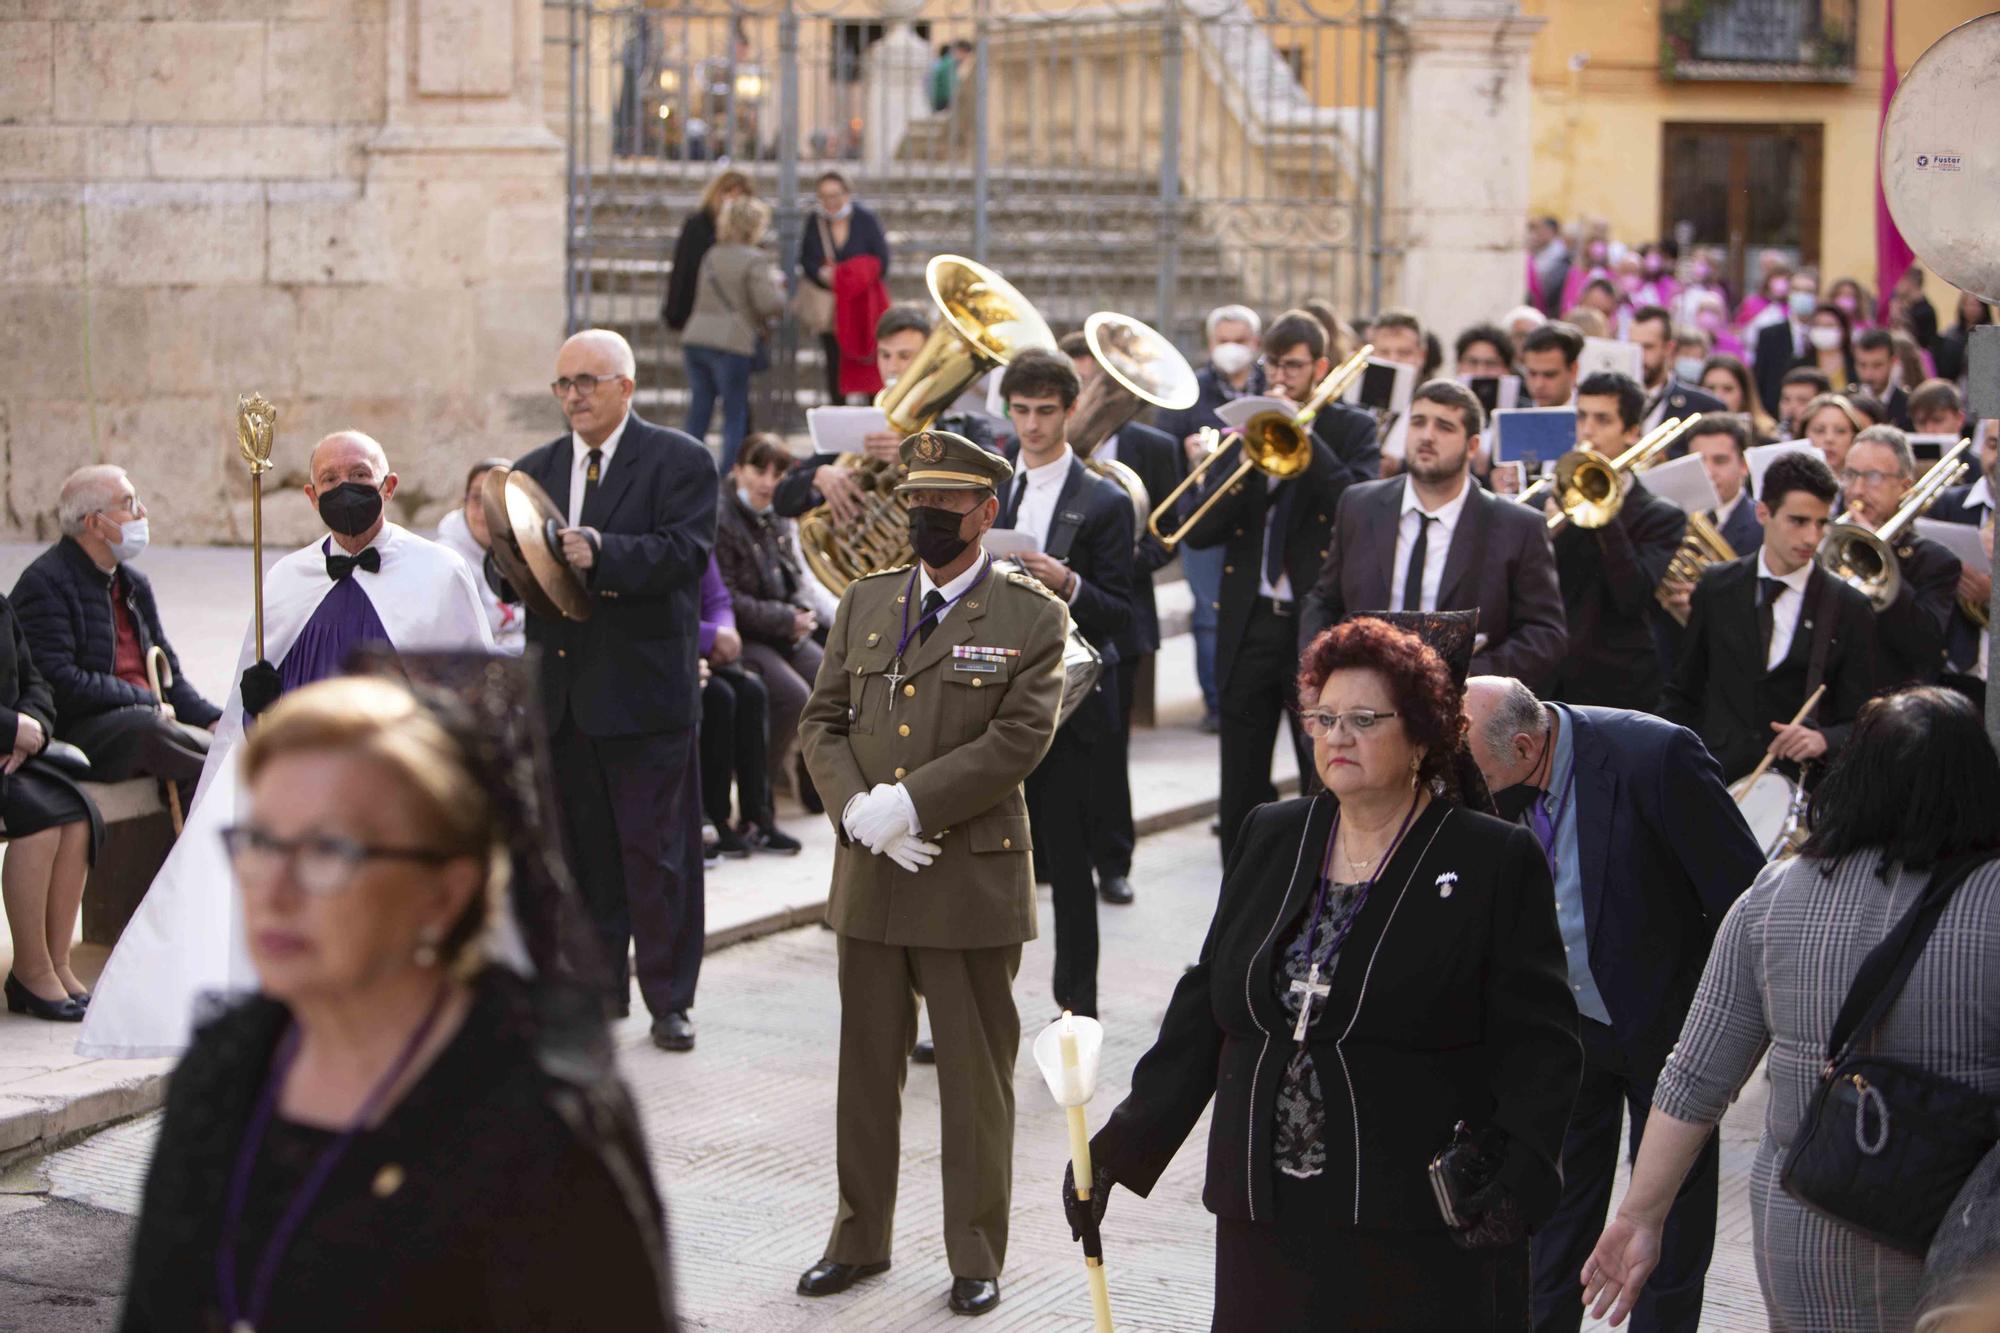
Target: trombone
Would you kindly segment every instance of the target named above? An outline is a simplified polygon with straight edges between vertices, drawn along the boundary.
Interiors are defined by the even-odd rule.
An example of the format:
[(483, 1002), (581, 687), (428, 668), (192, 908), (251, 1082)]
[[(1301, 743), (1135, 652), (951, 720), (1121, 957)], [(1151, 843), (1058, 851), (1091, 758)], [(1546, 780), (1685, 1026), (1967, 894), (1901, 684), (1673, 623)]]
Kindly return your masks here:
[[(1319, 413), (1362, 374), (1374, 349), (1366, 344), (1321, 381), (1303, 407), (1290, 414), (1273, 409), (1256, 413), (1238, 429), (1223, 437), (1151, 513), (1147, 526), (1153, 537), (1170, 550), (1178, 545), (1216, 502), (1254, 469), (1281, 481), (1305, 473), (1312, 460), (1311, 427)], [(1232, 442), (1239, 444), (1243, 457), (1234, 471), (1201, 503), (1190, 517), (1171, 532), (1162, 532), (1161, 521), (1170, 516), (1182, 495), (1197, 483)]]
[(1621, 454), (1610, 458), (1583, 446), (1563, 454), (1552, 474), (1538, 479), (1516, 497), (1523, 503), (1535, 504), (1544, 489), (1553, 488), (1561, 512), (1548, 518), (1548, 528), (1553, 534), (1567, 523), (1590, 531), (1607, 527), (1623, 508), (1625, 474), (1642, 469), (1671, 445), (1696, 417), (1667, 419)]
[(1816, 562), (1825, 573), (1867, 596), (1876, 612), (1886, 610), (1897, 598), (1902, 582), (1895, 541), (1931, 505), (1939, 493), (1969, 471), (1971, 465), (1962, 458), (1972, 448), (1972, 440), (1966, 437), (1931, 466), (1908, 492), (1896, 513), (1874, 531), (1853, 521), (1851, 508), (1828, 531), (1816, 553)]

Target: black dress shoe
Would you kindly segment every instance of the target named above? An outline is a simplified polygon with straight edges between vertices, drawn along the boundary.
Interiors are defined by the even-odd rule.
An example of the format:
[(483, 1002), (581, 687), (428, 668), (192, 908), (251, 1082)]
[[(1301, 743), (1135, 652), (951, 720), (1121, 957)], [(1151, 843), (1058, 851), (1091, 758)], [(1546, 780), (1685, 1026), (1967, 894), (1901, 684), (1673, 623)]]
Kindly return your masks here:
[(997, 1278), (970, 1278), (956, 1277), (953, 1282), (948, 1303), (952, 1314), (974, 1316), (989, 1312), (1000, 1303), (1000, 1292)]
[(1104, 902), (1115, 905), (1130, 905), (1134, 900), (1134, 892), (1128, 878), (1119, 875), (1103, 877), (1100, 882), (1099, 893)]
[(910, 1057), (911, 1063), (927, 1065), (935, 1065), (936, 1059), (934, 1044), (932, 1040), (920, 1040), (914, 1046)]
[(827, 1296), (844, 1292), (858, 1280), (885, 1272), (891, 1267), (888, 1260), (864, 1264), (851, 1264), (828, 1260), (822, 1260), (806, 1271), (799, 1280), (796, 1288), (799, 1294), (811, 1297)]
[(69, 997), (78, 1007), (87, 1010), (92, 997), (90, 991), (70, 992)]
[(4, 991), (8, 1012), (23, 1013), (42, 1020), (62, 1022), (82, 1022), (85, 1009), (66, 994), (63, 999), (56, 1001), (44, 999), (27, 988), (10, 971), (4, 983)]
[(685, 1011), (674, 1011), (654, 1021), (651, 1030), (652, 1039), (655, 1045), (664, 1050), (681, 1052), (693, 1050), (695, 1044), (695, 1028)]

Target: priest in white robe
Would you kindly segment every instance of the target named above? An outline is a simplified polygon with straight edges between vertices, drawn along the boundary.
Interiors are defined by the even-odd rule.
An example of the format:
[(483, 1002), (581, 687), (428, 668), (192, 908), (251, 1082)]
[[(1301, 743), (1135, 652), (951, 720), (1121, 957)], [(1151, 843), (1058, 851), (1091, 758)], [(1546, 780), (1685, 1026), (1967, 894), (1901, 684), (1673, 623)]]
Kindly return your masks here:
[(379, 443), (362, 433), (345, 430), (326, 437), (313, 449), (305, 493), (328, 528), (328, 535), (278, 561), (264, 578), (265, 660), (256, 660), (254, 625), (247, 631), (239, 659), (239, 680), (224, 709), (185, 828), (109, 958), (92, 996), (76, 1050), (88, 1056), (131, 1058), (177, 1055), (187, 1045), (203, 995), (240, 993), (254, 987), (232, 873), (219, 836), (238, 813), (236, 749), (247, 722), (288, 690), (340, 673), (351, 652), (364, 644), (385, 642), (398, 651), (493, 648), (481, 592), (460, 556), (385, 519), (384, 508), (398, 482)]

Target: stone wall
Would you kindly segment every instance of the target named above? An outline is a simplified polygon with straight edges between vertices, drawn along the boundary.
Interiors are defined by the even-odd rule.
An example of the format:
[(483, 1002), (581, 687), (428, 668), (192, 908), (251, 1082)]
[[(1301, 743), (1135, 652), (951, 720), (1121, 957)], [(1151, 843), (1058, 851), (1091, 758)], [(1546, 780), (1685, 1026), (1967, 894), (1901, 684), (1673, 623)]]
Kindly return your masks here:
[(12, 0), (0, 25), (0, 540), (53, 537), (56, 487), (69, 469), (97, 459), (129, 466), (150, 507), (156, 541), (186, 543), (247, 541), (248, 480), (233, 443), (236, 395), (258, 389), (281, 411), (266, 535), (288, 545), (310, 535), (313, 519), (297, 490), (313, 440), (350, 425), (381, 438), (401, 479), (396, 518), (427, 525), (456, 497), (465, 463), (484, 454), (516, 454), (562, 425), (545, 387), (563, 322), (562, 152), (541, 110), (541, 11), (537, 0)]

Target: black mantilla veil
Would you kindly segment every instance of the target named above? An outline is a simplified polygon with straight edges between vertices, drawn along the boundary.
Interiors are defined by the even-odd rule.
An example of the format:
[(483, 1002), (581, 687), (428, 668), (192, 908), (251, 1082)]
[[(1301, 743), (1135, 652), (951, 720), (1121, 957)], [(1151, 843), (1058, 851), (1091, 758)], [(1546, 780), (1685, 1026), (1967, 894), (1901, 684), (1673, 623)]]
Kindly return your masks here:
[[(1461, 696), (1468, 678), (1477, 634), (1478, 612), (1473, 610), (1451, 611), (1375, 611), (1350, 615), (1341, 622), (1370, 618), (1416, 635), (1443, 659)], [(1472, 756), (1468, 740), (1462, 737), (1451, 763), (1454, 791), (1449, 794), (1457, 803), (1470, 810), (1487, 814), (1498, 813), (1483, 777)]]
[(353, 674), (385, 676), (402, 681), (458, 742), (476, 779), (494, 804), (495, 824), (504, 831), (507, 880), (504, 917), (486, 932), (487, 953), (494, 963), (522, 973), (534, 995), (544, 1061), (568, 1048), (551, 1072), (574, 1077), (580, 1070), (570, 1062), (589, 1049), (591, 1066), (610, 1066), (610, 1045), (603, 1018), (603, 969), (578, 891), (561, 854), (560, 820), (548, 776), (552, 771), (548, 741), (535, 688), (535, 650), (517, 657), (465, 651), (397, 652), (378, 644), (359, 648), (348, 663)]

